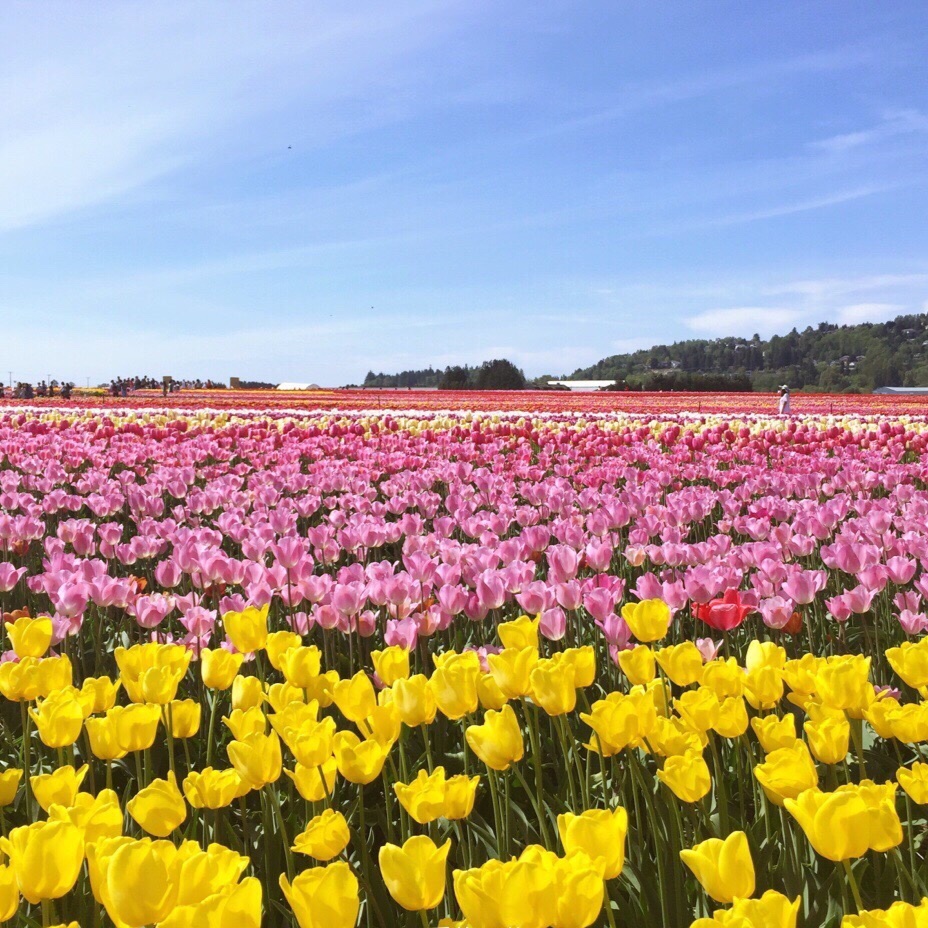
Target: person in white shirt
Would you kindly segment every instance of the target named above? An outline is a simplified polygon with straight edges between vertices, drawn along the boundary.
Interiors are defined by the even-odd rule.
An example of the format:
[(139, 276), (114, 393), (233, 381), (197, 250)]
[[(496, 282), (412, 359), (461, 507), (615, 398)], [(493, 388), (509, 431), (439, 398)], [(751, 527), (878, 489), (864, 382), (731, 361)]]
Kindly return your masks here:
[(788, 385), (782, 385), (779, 390), (779, 414), (790, 414), (790, 393)]

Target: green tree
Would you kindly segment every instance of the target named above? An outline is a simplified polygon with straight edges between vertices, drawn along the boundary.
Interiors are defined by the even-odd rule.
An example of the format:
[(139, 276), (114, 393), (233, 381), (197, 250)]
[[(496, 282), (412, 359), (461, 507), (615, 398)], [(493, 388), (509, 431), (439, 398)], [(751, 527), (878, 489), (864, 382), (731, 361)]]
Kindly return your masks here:
[(520, 390), (525, 388), (525, 378), (523, 372), (510, 361), (506, 359), (495, 359), (483, 363), (477, 371), (475, 385), (477, 389), (486, 390)]
[(467, 389), (469, 385), (469, 374), (467, 369), (462, 366), (448, 366), (445, 370), (439, 383), (439, 388), (443, 390), (460, 390)]

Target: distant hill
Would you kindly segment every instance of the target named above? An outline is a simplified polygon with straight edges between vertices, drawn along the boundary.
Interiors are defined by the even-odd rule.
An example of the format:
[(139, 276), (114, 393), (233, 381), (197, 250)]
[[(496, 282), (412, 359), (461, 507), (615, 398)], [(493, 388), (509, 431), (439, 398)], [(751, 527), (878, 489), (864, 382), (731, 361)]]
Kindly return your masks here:
[[(608, 357), (591, 366), (574, 371), (569, 380), (616, 380), (620, 388), (652, 390), (773, 391), (784, 382), (793, 389), (814, 392), (869, 392), (882, 386), (928, 386), (928, 314), (902, 315), (889, 322), (840, 325), (827, 323), (767, 339), (728, 337), (710, 340), (694, 339)], [(391, 374), (367, 372), (364, 387), (435, 388), (486, 388), (487, 372), (508, 364), (507, 375), (515, 376), (510, 362), (496, 361), (474, 367), (428, 368)], [(569, 378), (546, 374), (522, 385), (545, 388), (548, 380)], [(494, 386), (510, 389), (519, 387), (520, 370), (514, 383), (507, 378)]]
[(811, 392), (868, 392), (883, 386), (928, 386), (928, 314), (902, 315), (889, 322), (848, 325), (822, 324), (765, 340), (756, 335), (749, 339), (729, 337), (710, 340), (696, 339), (608, 357), (591, 366), (574, 371), (570, 379), (617, 380), (633, 388), (662, 389), (698, 388), (701, 381), (718, 381), (705, 375), (725, 375), (743, 384), (747, 377), (755, 391), (771, 391), (782, 383)]

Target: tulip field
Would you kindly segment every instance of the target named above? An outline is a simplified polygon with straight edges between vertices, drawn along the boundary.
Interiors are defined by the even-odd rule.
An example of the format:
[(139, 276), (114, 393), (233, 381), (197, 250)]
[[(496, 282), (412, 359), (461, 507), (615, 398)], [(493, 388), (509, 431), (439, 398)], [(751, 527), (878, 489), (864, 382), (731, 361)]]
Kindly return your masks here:
[(321, 397), (194, 396), (0, 407), (0, 925), (69, 928), (417, 928), (617, 928), (928, 928), (928, 414), (890, 397), (796, 397), (794, 416), (773, 416), (756, 396), (703, 396), (698, 405), (670, 395), (367, 394), (334, 392)]

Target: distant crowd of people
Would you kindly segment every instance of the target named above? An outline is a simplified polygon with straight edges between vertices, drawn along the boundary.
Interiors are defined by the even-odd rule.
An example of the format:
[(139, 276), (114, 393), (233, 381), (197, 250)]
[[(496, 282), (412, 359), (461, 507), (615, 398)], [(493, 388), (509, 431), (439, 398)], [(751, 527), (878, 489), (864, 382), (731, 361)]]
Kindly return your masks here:
[[(209, 380), (195, 379), (175, 380), (169, 377), (158, 379), (148, 376), (132, 376), (112, 379), (106, 389), (112, 397), (126, 397), (138, 390), (148, 390), (161, 389), (163, 395), (186, 389), (226, 389), (226, 384)], [(75, 383), (43, 380), (36, 384), (22, 381), (13, 386), (8, 387), (0, 383), (0, 398), (10, 397), (14, 399), (30, 400), (37, 398), (59, 397), (66, 400), (71, 398)]]
[[(70, 399), (74, 385), (70, 382), (59, 383), (53, 380), (48, 384), (43, 380), (34, 386), (30, 383), (24, 382), (18, 382), (15, 387), (10, 387), (10, 396), (15, 399), (29, 399), (59, 396), (64, 399)], [(6, 395), (6, 388), (0, 383), (0, 399)]]
[(160, 380), (147, 376), (136, 377), (117, 378), (111, 381), (109, 389), (111, 395), (125, 397), (131, 392), (143, 389), (156, 389), (161, 388), (163, 396), (183, 389), (224, 389), (226, 385), (209, 379), (177, 380), (167, 377)]

